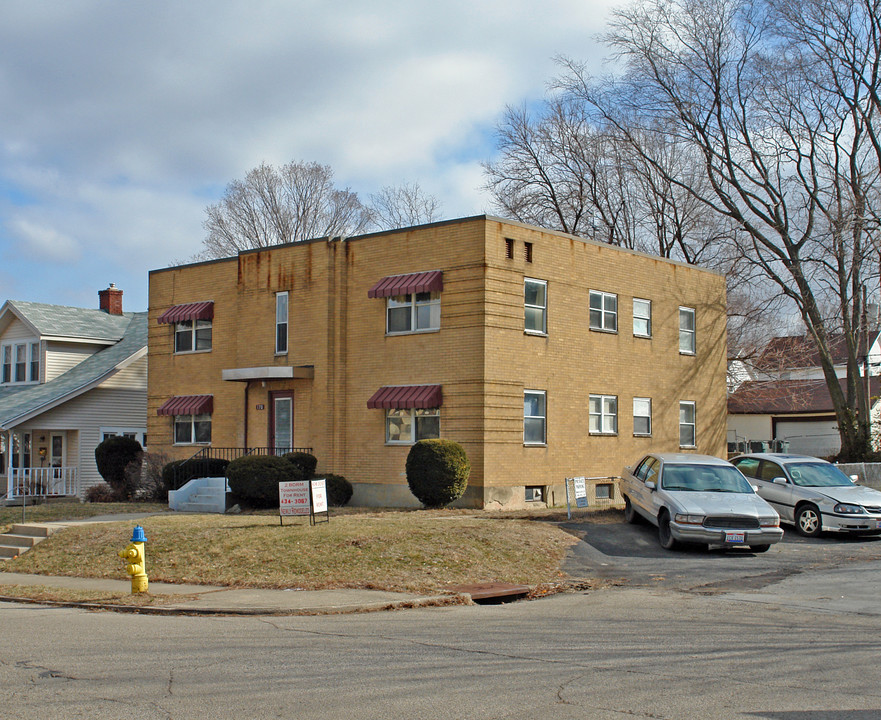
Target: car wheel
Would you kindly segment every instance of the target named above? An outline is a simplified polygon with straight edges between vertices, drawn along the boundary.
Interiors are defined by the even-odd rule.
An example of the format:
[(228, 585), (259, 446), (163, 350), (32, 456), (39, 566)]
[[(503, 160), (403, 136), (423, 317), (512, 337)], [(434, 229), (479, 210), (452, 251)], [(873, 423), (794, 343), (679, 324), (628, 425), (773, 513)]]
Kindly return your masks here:
[(633, 524), (637, 524), (639, 521), (639, 516), (633, 507), (631, 502), (629, 498), (625, 496), (624, 501), (625, 504), (624, 509), (624, 518), (627, 523)]
[(753, 545), (749, 546), (751, 551), (755, 553), (762, 553), (768, 551), (770, 548), (770, 544), (761, 544), (759, 545)]
[(806, 504), (798, 508), (795, 515), (795, 527), (800, 534), (807, 537), (816, 537), (821, 533), (822, 525), (821, 514), (817, 507), (813, 505)]
[(673, 536), (669, 524), (670, 520), (669, 516), (666, 512), (662, 512), (658, 519), (658, 524), (659, 540), (661, 547), (668, 550), (672, 550), (679, 547), (679, 543)]

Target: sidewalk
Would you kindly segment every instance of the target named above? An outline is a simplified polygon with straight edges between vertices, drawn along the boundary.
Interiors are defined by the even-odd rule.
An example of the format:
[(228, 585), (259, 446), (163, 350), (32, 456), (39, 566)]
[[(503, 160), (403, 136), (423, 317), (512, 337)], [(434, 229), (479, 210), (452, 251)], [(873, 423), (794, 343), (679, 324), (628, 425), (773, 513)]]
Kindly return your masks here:
[[(29, 602), (45, 605), (59, 605), (155, 614), (296, 615), (334, 614), (379, 611), (414, 607), (471, 604), (468, 594), (428, 596), (373, 590), (349, 589), (317, 590), (283, 589), (235, 589), (219, 586), (149, 582), (148, 593), (153, 596), (170, 596), (160, 604), (147, 606), (120, 604), (110, 602), (36, 601), (4, 594), (4, 586), (28, 586), (129, 594), (132, 584), (122, 570), (120, 580), (109, 579), (51, 576), (0, 571), (0, 601)], [(98, 516), (86, 519), (45, 523), (62, 527), (100, 522), (137, 521), (150, 515), (145, 513)]]

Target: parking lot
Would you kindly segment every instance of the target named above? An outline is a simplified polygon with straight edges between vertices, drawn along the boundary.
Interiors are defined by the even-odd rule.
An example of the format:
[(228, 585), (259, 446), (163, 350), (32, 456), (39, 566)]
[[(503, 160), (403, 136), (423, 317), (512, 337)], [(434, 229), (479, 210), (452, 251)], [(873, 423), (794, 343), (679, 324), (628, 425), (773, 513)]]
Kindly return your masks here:
[(581, 540), (570, 551), (562, 569), (575, 579), (598, 578), (631, 586), (657, 586), (695, 592), (726, 592), (757, 589), (809, 570), (840, 568), (847, 565), (881, 560), (881, 537), (853, 537), (842, 535), (824, 534), (817, 538), (803, 538), (790, 526), (784, 525), (784, 539), (764, 553), (756, 554), (745, 548), (726, 549), (713, 547), (708, 550), (700, 546), (686, 546), (683, 550), (668, 551), (659, 547), (657, 529), (647, 523), (632, 525), (625, 523), (622, 515), (619, 520), (591, 521), (589, 516), (575, 517), (561, 526)]

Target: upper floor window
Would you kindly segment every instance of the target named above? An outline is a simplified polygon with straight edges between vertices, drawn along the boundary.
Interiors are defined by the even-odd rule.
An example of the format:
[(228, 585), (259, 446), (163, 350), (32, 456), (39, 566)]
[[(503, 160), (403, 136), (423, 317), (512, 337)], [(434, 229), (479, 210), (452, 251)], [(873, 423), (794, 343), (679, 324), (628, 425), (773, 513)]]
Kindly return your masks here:
[(651, 337), (652, 333), (651, 320), (651, 300), (633, 298), (633, 335), (641, 337)]
[(524, 390), (524, 444), (546, 444), (546, 395), (545, 391), (529, 390)]
[(595, 395), (589, 395), (589, 432), (596, 434), (617, 434), (618, 429), (617, 420), (617, 396)]
[(679, 403), (679, 412), (680, 418), (679, 422), (680, 446), (689, 448), (696, 447), (696, 409), (695, 402), (691, 401), (684, 401)]
[(696, 350), (695, 329), (695, 309), (686, 307), (679, 307), (679, 351), (683, 354), (695, 354)]
[(543, 334), (547, 332), (546, 316), (547, 312), (547, 285), (546, 281), (525, 278), (524, 285), (525, 319), (525, 331)]
[(617, 322), (617, 295), (604, 292), (591, 290), (589, 295), (590, 315), (590, 329), (617, 332), (618, 327)]
[(40, 379), (40, 342), (24, 342), (3, 345), (0, 349), (0, 382), (5, 383), (37, 383)]
[(183, 320), (175, 323), (175, 353), (182, 353), (212, 350), (212, 320), (194, 319), (196, 320)]
[(440, 326), (440, 292), (419, 292), (400, 296), (389, 297), (387, 307), (387, 333), (391, 334), (438, 330)]
[(288, 307), (288, 292), (276, 292), (276, 341), (275, 354), (286, 354), (288, 351), (288, 316), (289, 312)]

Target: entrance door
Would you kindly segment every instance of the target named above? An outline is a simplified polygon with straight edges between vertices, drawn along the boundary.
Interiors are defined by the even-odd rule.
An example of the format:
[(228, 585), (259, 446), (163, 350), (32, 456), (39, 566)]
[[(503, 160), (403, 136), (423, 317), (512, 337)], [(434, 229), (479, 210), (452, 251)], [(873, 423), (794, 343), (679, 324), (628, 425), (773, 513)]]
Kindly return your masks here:
[(293, 391), (271, 393), (271, 402), (272, 414), (270, 420), (270, 445), (273, 449), (275, 454), (290, 452), (293, 447)]

